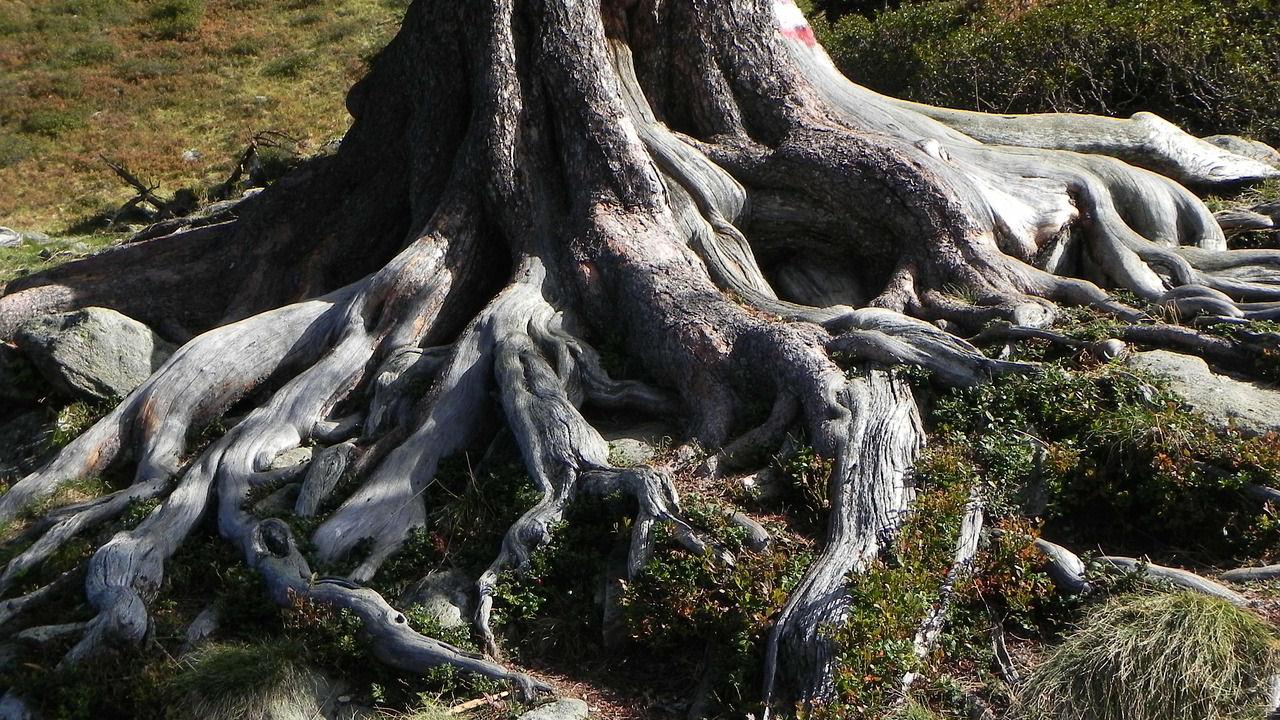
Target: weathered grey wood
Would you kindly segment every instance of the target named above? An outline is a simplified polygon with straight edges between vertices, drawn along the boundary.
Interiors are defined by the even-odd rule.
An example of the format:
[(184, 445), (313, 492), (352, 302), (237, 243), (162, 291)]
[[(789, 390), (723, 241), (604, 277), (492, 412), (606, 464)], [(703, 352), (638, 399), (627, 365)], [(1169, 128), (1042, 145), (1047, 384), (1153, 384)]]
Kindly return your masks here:
[(1249, 603), (1243, 596), (1221, 584), (1187, 571), (1144, 562), (1135, 558), (1120, 556), (1099, 556), (1098, 560), (1130, 571), (1139, 571), (1148, 578), (1164, 581), (1189, 590), (1218, 597), (1238, 606), (1244, 606)]
[[(95, 554), (86, 571), (86, 597), (96, 613), (63, 663), (83, 662), (110, 646), (143, 641), (168, 560), (208, 514), (262, 573), (280, 605), (302, 597), (360, 614), (378, 658), (411, 672), (446, 662), (537, 690), (537, 684), (494, 663), (408, 632), (402, 616), (361, 586), (428, 516), (423, 498), (442, 460), (506, 427), (542, 499), (513, 524), (478, 586), (477, 628), (497, 653), (487, 616), (498, 571), (524, 566), (579, 493), (626, 492), (639, 501), (626, 570), (633, 577), (652, 556), (655, 529), (665, 525), (690, 550), (734, 562), (682, 516), (672, 473), (698, 471), (706, 482), (758, 468), (798, 424), (832, 468), (827, 542), (778, 619), (769, 639), (764, 696), (776, 711), (830, 696), (833, 648), (820, 630), (847, 611), (846, 577), (867, 567), (910, 505), (909, 467), (925, 437), (910, 392), (881, 365), (920, 364), (948, 384), (967, 385), (1028, 366), (989, 359), (955, 333), (988, 327), (978, 339), (1042, 338), (1112, 358), (1129, 342), (1169, 346), (1242, 370), (1272, 338), (1221, 339), (1145, 320), (1101, 289), (1121, 287), (1184, 317), (1280, 318), (1280, 250), (1227, 250), (1224, 230), (1278, 219), (1272, 204), (1217, 219), (1183, 184), (1231, 183), (1280, 175), (1280, 155), (1238, 138), (1195, 139), (1155, 117), (990, 116), (919, 106), (882, 97), (840, 78), (791, 0), (698, 0), (621, 6), (553, 0), (420, 1), (410, 7), (401, 33), (348, 98), (355, 123), (341, 150), (238, 206), (236, 221), (171, 234), (17, 281), (0, 300), (0, 337), (28, 315), (92, 302), (133, 311), (185, 346), (114, 411), (0, 498), (0, 522), (11, 520), (66, 482), (134, 462), (134, 484), (102, 501), (68, 508), (32, 526), (42, 535), (0, 575), (4, 587), (77, 533), (118, 513), (128, 497), (164, 498), (136, 529), (118, 534)], [(328, 446), (310, 464), (294, 511), (314, 517), (345, 472), (360, 480), (312, 536), (319, 561), (336, 561), (371, 536), (373, 548), (348, 579), (317, 579), (281, 523), (247, 514), (249, 492), (304, 469), (272, 469), (279, 455), (315, 443)], [(602, 409), (619, 416), (658, 414), (681, 421), (680, 450), (642, 467), (616, 468), (589, 412)], [(1047, 329), (1059, 304), (1091, 305), (1136, 323), (1103, 343), (1081, 343)], [(1080, 560), (1061, 547), (1039, 540), (1059, 587), (1085, 591)], [(647, 381), (610, 377), (588, 339), (613, 339)], [(45, 588), (0, 604), (0, 620), (9, 620), (50, 595)], [(187, 439), (221, 418), (211, 445), (195, 454)], [(971, 511), (955, 565), (970, 553), (978, 522)], [(764, 403), (770, 417), (736, 436), (753, 406)], [(769, 536), (746, 516), (734, 516), (760, 547)], [(248, 396), (259, 405), (233, 422), (224, 413)], [(1158, 569), (1166, 577), (1222, 594), (1211, 583)], [(926, 648), (939, 625), (938, 611), (917, 639)], [(144, 291), (114, 278), (143, 276)]]
[(1070, 594), (1079, 594), (1090, 591), (1090, 586), (1085, 577), (1086, 568), (1084, 564), (1076, 554), (1057, 544), (1037, 537), (1033, 545), (1048, 561), (1048, 572), (1056, 587), (1063, 592)]
[(353, 443), (348, 442), (327, 447), (317, 452), (307, 469), (299, 494), (295, 502), (294, 511), (300, 517), (313, 517), (319, 507), (331, 494), (341, 479), (349, 464), (356, 448)]
[(905, 477), (923, 441), (923, 430), (908, 390), (898, 381), (882, 371), (870, 371), (867, 375), (839, 384), (833, 399), (840, 404), (829, 410), (837, 413), (818, 437), (838, 448), (830, 482), (831, 505), (826, 542), (822, 552), (796, 588), (775, 623), (768, 642), (765, 669), (765, 703), (781, 693), (781, 682), (799, 685), (798, 696), (818, 703), (832, 693), (832, 666), (835, 650), (819, 629), (825, 625), (840, 623), (849, 599), (844, 584), (849, 573), (862, 571), (880, 550), (887, 531), (899, 525), (913, 495)]
[(215, 605), (211, 605), (202, 610), (190, 624), (186, 631), (180, 653), (185, 655), (195, 649), (221, 628), (222, 618), (220, 609)]
[(398, 669), (419, 673), (441, 664), (453, 664), (461, 669), (518, 684), (526, 699), (551, 690), (549, 686), (522, 674), (512, 672), (477, 655), (420, 635), (411, 629), (404, 615), (394, 609), (374, 591), (349, 582), (327, 578), (314, 579), (306, 561), (298, 551), (287, 525), (277, 520), (265, 520), (246, 529), (246, 535), (240, 538), (250, 553), (250, 564), (262, 573), (269, 593), (277, 604), (288, 607), (298, 602), (312, 602), (338, 610), (349, 610), (361, 621), (361, 634), (375, 658)]
[(1280, 578), (1280, 564), (1274, 564), (1265, 566), (1236, 568), (1219, 574), (1220, 579), (1231, 582), (1240, 583), (1268, 581)]

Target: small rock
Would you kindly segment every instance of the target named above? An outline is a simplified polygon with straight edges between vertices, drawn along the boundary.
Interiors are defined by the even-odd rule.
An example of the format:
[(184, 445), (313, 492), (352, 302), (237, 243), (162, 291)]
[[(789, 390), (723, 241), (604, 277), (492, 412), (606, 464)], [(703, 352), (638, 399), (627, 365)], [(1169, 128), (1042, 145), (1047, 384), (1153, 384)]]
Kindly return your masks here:
[(517, 720), (582, 720), (587, 717), (589, 710), (587, 703), (581, 699), (571, 698), (562, 698), (554, 702), (543, 705), (520, 715)]
[(1233, 426), (1246, 436), (1256, 436), (1280, 430), (1280, 392), (1255, 383), (1238, 380), (1212, 372), (1204, 360), (1197, 357), (1158, 350), (1133, 354), (1125, 361), (1129, 366), (1141, 369), (1166, 378), (1171, 389), (1212, 424), (1221, 427)]
[(1096, 343), (1093, 347), (1094, 352), (1098, 355), (1101, 360), (1108, 361), (1121, 358), (1129, 351), (1128, 345), (1122, 341), (1112, 338)]
[(182, 155), (182, 160), (185, 162), (197, 162), (203, 158), (203, 154), (199, 151), (195, 149), (185, 149)]
[(171, 355), (174, 349), (146, 326), (113, 310), (101, 308), (86, 309), (34, 318), (19, 326), (13, 341), (53, 386), (66, 395), (97, 401), (122, 398), (138, 386)]
[(606, 430), (601, 433), (609, 446), (609, 459), (612, 464), (622, 467), (631, 467), (644, 465), (653, 460), (659, 448), (670, 443), (670, 439), (674, 434), (670, 428), (659, 423), (648, 423), (640, 425)]
[(655, 452), (652, 446), (638, 439), (625, 437), (609, 441), (609, 462), (618, 467), (635, 467), (644, 465), (654, 458)]
[(785, 496), (788, 490), (788, 483), (776, 469), (767, 467), (755, 473), (743, 477), (741, 481), (743, 490), (759, 502), (767, 504)]
[(23, 231), (21, 234), (24, 241), (29, 244), (42, 245), (46, 244), (50, 242), (50, 237), (44, 233), (36, 231)]
[(269, 470), (279, 470), (293, 467), (310, 462), (313, 456), (314, 451), (312, 447), (304, 446), (298, 446), (281, 453), (274, 458), (266, 469)]
[(403, 605), (420, 605), (444, 630), (466, 625), (472, 613), (471, 598), (474, 582), (466, 573), (456, 569), (440, 572), (432, 572), (405, 592), (401, 600)]

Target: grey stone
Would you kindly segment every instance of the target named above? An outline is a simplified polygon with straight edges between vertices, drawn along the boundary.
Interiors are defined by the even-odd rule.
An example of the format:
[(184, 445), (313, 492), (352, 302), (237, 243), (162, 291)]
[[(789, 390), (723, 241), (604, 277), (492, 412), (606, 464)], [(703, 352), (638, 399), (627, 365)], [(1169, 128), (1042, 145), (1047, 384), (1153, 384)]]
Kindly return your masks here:
[(49, 236), (44, 233), (36, 231), (21, 231), (6, 227), (0, 227), (0, 248), (16, 248), (27, 244), (40, 245), (47, 244), (50, 240)]
[(86, 309), (34, 318), (20, 326), (14, 337), (15, 343), (31, 360), (39, 371), (55, 388), (69, 396), (100, 401), (124, 397), (141, 383), (171, 355), (174, 349), (146, 326), (113, 310), (101, 308)]
[(646, 464), (655, 458), (659, 448), (670, 443), (674, 434), (667, 426), (656, 423), (649, 423), (641, 425), (618, 429), (606, 429), (601, 433), (609, 445), (609, 459), (612, 464), (622, 467), (632, 467)]
[(1160, 350), (1132, 354), (1126, 361), (1128, 365), (1166, 378), (1172, 390), (1182, 397), (1190, 407), (1201, 414), (1212, 424), (1221, 427), (1233, 426), (1246, 436), (1256, 436), (1280, 429), (1280, 392), (1260, 384), (1238, 380), (1212, 372), (1201, 358)]
[(788, 482), (777, 470), (771, 467), (766, 467), (741, 479), (742, 490), (758, 502), (769, 503), (784, 497), (788, 491)]
[(443, 628), (448, 629), (465, 625), (472, 615), (471, 594), (474, 587), (474, 580), (459, 569), (430, 573), (406, 591), (401, 600), (403, 605), (420, 605)]
[(313, 448), (305, 446), (298, 446), (285, 451), (276, 456), (268, 466), (267, 470), (277, 470), (289, 468), (308, 463), (311, 461), (314, 452)]
[(571, 698), (562, 698), (554, 702), (533, 709), (520, 715), (517, 720), (582, 720), (587, 717), (589, 710), (587, 703), (581, 699)]
[(611, 464), (620, 467), (634, 467), (644, 465), (654, 458), (655, 452), (653, 447), (643, 441), (633, 438), (620, 438), (609, 441), (609, 460)]

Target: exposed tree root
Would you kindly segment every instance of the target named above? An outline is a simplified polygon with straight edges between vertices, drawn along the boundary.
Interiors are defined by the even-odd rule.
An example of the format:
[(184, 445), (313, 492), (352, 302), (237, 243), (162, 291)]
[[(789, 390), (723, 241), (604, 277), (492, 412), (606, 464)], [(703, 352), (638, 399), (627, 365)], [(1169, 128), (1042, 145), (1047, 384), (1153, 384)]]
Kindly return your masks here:
[[(984, 514), (981, 497), (975, 492), (970, 495), (962, 521), (951, 566), (939, 591), (939, 599), (922, 623), (913, 640), (912, 648), (917, 658), (924, 660), (934, 647), (942, 631), (956, 585), (964, 579), (977, 552), (984, 519)], [(903, 677), (901, 684), (904, 696), (918, 677), (918, 673), (912, 672)]]
[[(1218, 597), (1238, 606), (1249, 604), (1245, 598), (1226, 586), (1185, 570), (1167, 567), (1130, 557), (1105, 555), (1096, 557), (1098, 562), (1109, 564), (1127, 571), (1139, 573), (1147, 579), (1168, 583), (1191, 591)], [(1087, 592), (1090, 588), (1085, 578), (1085, 566), (1075, 554), (1059, 545), (1037, 538), (1034, 545), (1048, 562), (1048, 571), (1056, 586), (1063, 592), (1072, 594)], [(1235, 582), (1252, 579), (1251, 569), (1240, 569), (1221, 574), (1222, 579)]]
[[(141, 524), (110, 539), (87, 564), (86, 597), (97, 612), (63, 660), (64, 667), (145, 636), (167, 561), (206, 515), (262, 575), (276, 604), (317, 603), (360, 616), (375, 658), (411, 673), (443, 663), (515, 683), (528, 695), (548, 687), (500, 665), (491, 616), (494, 589), (503, 571), (523, 572), (577, 496), (621, 492), (638, 501), (626, 572), (641, 573), (662, 524), (688, 549), (734, 563), (682, 515), (670, 466), (615, 467), (587, 409), (619, 415), (676, 415), (682, 419), (682, 460), (702, 449), (696, 473), (711, 481), (762, 465), (797, 425), (831, 469), (826, 543), (774, 622), (766, 650), (764, 700), (771, 709), (831, 699), (836, 651), (823, 628), (840, 623), (848, 611), (847, 577), (871, 564), (912, 504), (909, 470), (926, 438), (913, 397), (891, 366), (917, 364), (943, 384), (965, 386), (1035, 366), (988, 358), (976, 344), (1038, 337), (1110, 359), (1128, 342), (1168, 347), (1242, 370), (1275, 338), (1231, 341), (1145, 320), (1101, 288), (1123, 288), (1182, 317), (1261, 319), (1280, 317), (1280, 250), (1228, 250), (1223, 229), (1259, 219), (1214, 217), (1184, 185), (1222, 185), (1280, 176), (1280, 155), (1240, 139), (1195, 139), (1147, 113), (1125, 120), (1072, 116), (993, 117), (914, 105), (879, 96), (840, 78), (791, 0), (566, 3), (559, 0), (502, 0), (457, 4), (422, 1), (409, 11), (404, 30), (348, 100), (357, 121), (337, 157), (315, 162), (242, 208), (240, 220), (159, 237), (14, 283), (0, 302), (0, 335), (34, 314), (90, 304), (111, 304), (187, 344), (117, 408), (0, 498), (0, 521), (12, 520), (70, 481), (133, 462), (133, 484), (104, 498), (59, 510), (37, 525), (39, 538), (0, 573), (0, 593), (84, 529), (111, 521), (136, 499), (163, 500)], [(490, 659), (418, 635), (367, 583), (429, 514), (423, 499), (446, 457), (487, 441), (499, 424), (513, 436), (539, 500), (513, 523), (478, 581), (476, 624)], [(287, 524), (249, 512), (252, 492), (302, 477), (295, 514), (312, 518), (337, 501), (310, 538), (315, 557), (305, 558)], [(1088, 344), (1047, 329), (1059, 304), (1089, 305), (1128, 321), (1113, 339)], [(973, 504), (940, 603), (915, 638), (922, 654), (936, 639), (951, 589), (974, 551), (983, 513)], [(656, 385), (610, 376), (588, 339), (614, 341)], [(1086, 590), (1080, 560), (1060, 546), (1038, 540), (1061, 589)], [(0, 625), (51, 594), (51, 586), (0, 602)], [(310, 567), (351, 557), (366, 549), (347, 579), (313, 578)], [(239, 404), (253, 407), (204, 448), (192, 440)], [(1232, 590), (1149, 564), (1146, 571), (1231, 599)], [(112, 281), (122, 266), (151, 263), (145, 292)], [(278, 455), (307, 444), (320, 444), (309, 464), (273, 470)], [(361, 479), (348, 497), (333, 497), (345, 473)], [(743, 517), (757, 547), (769, 533)], [(237, 262), (240, 278), (218, 277)]]
[(1139, 572), (1149, 579), (1167, 582), (1179, 587), (1199, 593), (1216, 596), (1238, 606), (1247, 605), (1247, 600), (1241, 595), (1221, 584), (1184, 570), (1157, 565), (1133, 558), (1121, 556), (1099, 556), (1098, 560), (1127, 570)]
[(881, 550), (887, 531), (897, 526), (909, 505), (912, 492), (905, 478), (923, 442), (923, 429), (908, 390), (889, 374), (875, 369), (867, 375), (834, 385), (830, 397), (833, 413), (816, 438), (815, 447), (836, 447), (830, 484), (831, 511), (824, 550), (795, 589), (775, 623), (769, 639), (765, 665), (765, 701), (770, 706), (782, 679), (799, 690), (799, 697), (818, 700), (832, 695), (832, 667), (836, 650), (820, 628), (839, 623), (847, 608), (846, 576), (863, 569)]

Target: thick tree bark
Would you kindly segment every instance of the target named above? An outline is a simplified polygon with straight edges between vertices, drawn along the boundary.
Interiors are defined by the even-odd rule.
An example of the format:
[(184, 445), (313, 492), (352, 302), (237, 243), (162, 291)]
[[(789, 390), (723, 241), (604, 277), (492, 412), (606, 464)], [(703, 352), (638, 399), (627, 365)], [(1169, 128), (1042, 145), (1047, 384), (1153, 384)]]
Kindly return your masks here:
[[(798, 426), (832, 467), (827, 544), (774, 625), (762, 697), (777, 707), (830, 696), (833, 654), (818, 630), (847, 609), (843, 578), (867, 565), (910, 505), (909, 469), (925, 437), (909, 391), (887, 366), (921, 364), (946, 383), (966, 385), (1024, 366), (991, 360), (951, 332), (1002, 318), (1025, 333), (1047, 324), (1059, 302), (1136, 316), (1100, 288), (1122, 288), (1182, 312), (1253, 318), (1280, 312), (1280, 252), (1227, 250), (1222, 229), (1185, 184), (1229, 184), (1280, 176), (1275, 152), (1236, 140), (1200, 141), (1147, 114), (1124, 120), (1071, 116), (990, 117), (914, 105), (876, 95), (840, 77), (791, 0), (488, 0), (460, 3), (417, 0), (400, 33), (347, 98), (355, 123), (335, 156), (313, 162), (239, 208), (239, 219), (144, 242), (26, 278), (0, 298), (0, 333), (35, 314), (88, 305), (111, 305), (187, 343), (161, 370), (44, 468), (15, 484), (0, 501), (2, 521), (71, 480), (131, 461), (135, 484), (113, 498), (65, 510), (41, 541), (8, 565), (0, 585), (136, 497), (164, 497), (147, 521), (103, 545), (89, 565), (85, 592), (98, 613), (63, 662), (77, 662), (115, 644), (142, 640), (167, 560), (206, 513), (264, 576), (277, 603), (299, 596), (355, 611), (371, 629), (378, 658), (403, 669), (449, 663), (539, 689), (535, 681), (416, 634), (373, 592), (360, 587), (427, 516), (421, 497), (444, 458), (478, 441), (500, 420), (513, 434), (541, 501), (512, 526), (490, 569), (478, 578), (479, 628), (489, 641), (489, 600), (499, 570), (523, 566), (579, 494), (621, 491), (640, 501), (628, 571), (639, 572), (661, 523), (695, 552), (715, 551), (682, 516), (669, 465), (612, 468), (605, 442), (580, 409), (586, 403), (635, 415), (675, 410), (685, 419), (683, 443), (715, 451), (699, 471), (714, 478), (757, 461), (747, 450)], [(344, 556), (364, 537), (374, 544), (348, 583), (306, 583), (310, 567), (282, 522), (253, 519), (245, 510), (250, 489), (280, 478), (268, 467), (276, 455), (306, 442), (341, 447), (323, 456), (364, 479), (310, 537), (322, 562)], [(586, 338), (615, 332), (660, 388), (608, 376)], [(265, 400), (192, 460), (187, 436), (251, 394)], [(315, 512), (340, 472), (316, 462), (308, 473), (299, 512)], [(736, 438), (733, 429), (762, 395), (774, 408), (765, 423)], [(396, 396), (401, 378), (431, 379), (431, 393), (416, 406)], [(839, 351), (868, 370), (852, 378), (831, 359)], [(5, 600), (6, 612), (19, 613), (34, 596)]]

